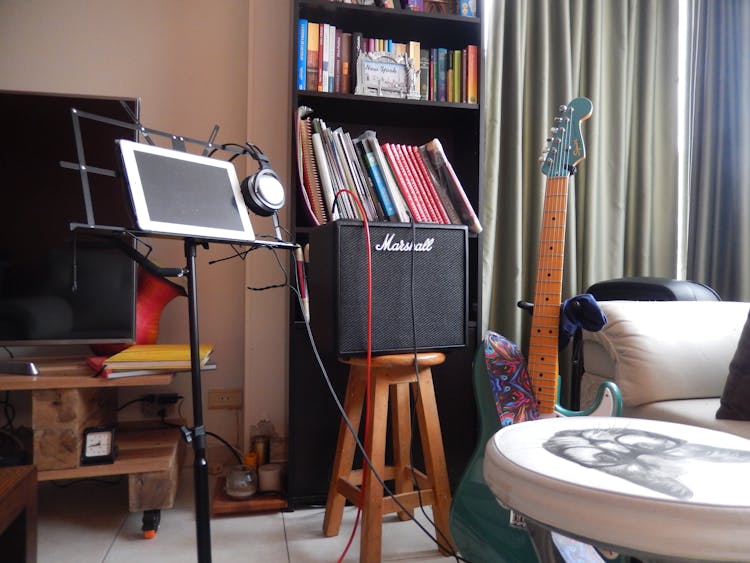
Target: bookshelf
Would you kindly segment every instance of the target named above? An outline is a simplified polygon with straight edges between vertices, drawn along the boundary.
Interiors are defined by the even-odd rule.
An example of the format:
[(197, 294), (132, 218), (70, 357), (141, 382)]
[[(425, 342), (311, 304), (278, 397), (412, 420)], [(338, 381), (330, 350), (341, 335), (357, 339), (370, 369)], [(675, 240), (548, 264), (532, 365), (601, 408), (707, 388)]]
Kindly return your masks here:
[[(300, 106), (307, 106), (330, 127), (340, 127), (354, 138), (369, 130), (376, 131), (379, 144), (394, 143), (420, 146), (435, 138), (439, 139), (477, 215), (481, 207), (481, 96), (476, 102), (411, 99), (298, 89), (296, 78), (292, 82), (291, 105), (294, 116)], [(293, 298), (290, 309), (289, 388), (289, 427), (287, 489), (290, 507), (324, 503), (328, 488), (339, 422), (339, 413), (317, 365), (298, 306)], [(477, 1), (477, 17), (409, 11), (320, 0), (295, 0), (292, 15), (292, 73), (298, 71), (298, 26), (300, 20), (331, 24), (344, 31), (401, 42), (418, 41), (424, 49), (462, 50), (468, 45), (476, 45), (481, 54), (481, 0)], [(450, 351), (445, 364), (433, 370), (451, 486), (456, 486), (474, 448), (476, 412), (471, 381), (472, 356), (477, 342), (479, 320), (481, 234), (469, 233), (469, 345), (463, 350)], [(292, 214), (291, 223), (297, 242), (306, 243), (313, 226), (301, 194), (296, 151), (293, 147), (290, 195)], [(347, 369), (341, 364), (329, 365), (331, 382), (341, 398), (346, 387)], [(481, 55), (477, 70), (481, 84)]]

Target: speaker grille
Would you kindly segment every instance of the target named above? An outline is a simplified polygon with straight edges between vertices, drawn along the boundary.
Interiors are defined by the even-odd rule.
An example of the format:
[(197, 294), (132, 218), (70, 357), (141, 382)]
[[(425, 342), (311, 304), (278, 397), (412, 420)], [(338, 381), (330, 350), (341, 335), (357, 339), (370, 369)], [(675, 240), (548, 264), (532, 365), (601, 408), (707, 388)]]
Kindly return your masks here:
[[(379, 353), (464, 347), (467, 340), (467, 258), (468, 234), (465, 226), (389, 224), (371, 224), (373, 313), (372, 326), (373, 352)], [(313, 230), (310, 239), (310, 278), (311, 320), (316, 338), (339, 356), (364, 354), (367, 346), (367, 280), (366, 239), (362, 222), (338, 221)]]

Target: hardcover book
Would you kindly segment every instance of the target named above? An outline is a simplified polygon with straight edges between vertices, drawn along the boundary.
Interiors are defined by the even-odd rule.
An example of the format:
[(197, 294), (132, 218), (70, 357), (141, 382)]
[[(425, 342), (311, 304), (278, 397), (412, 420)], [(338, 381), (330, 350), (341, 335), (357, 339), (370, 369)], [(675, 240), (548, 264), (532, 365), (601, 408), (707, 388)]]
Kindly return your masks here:
[(482, 227), (466, 194), (451, 164), (448, 160), (444, 152), (442, 145), (438, 139), (433, 139), (424, 146), (439, 180), (445, 187), (452, 200), (457, 211), (461, 217), (463, 223), (467, 225), (471, 231), (477, 233), (481, 232)]
[[(106, 359), (104, 363), (105, 367), (114, 370), (152, 369), (171, 370), (182, 370), (191, 368), (191, 350), (189, 344), (136, 344)], [(204, 366), (207, 362), (214, 347), (212, 343), (199, 345), (200, 365)]]
[(318, 80), (318, 65), (319, 43), (319, 24), (315, 22), (308, 22), (307, 35), (306, 78), (306, 89), (313, 91), (317, 90)]

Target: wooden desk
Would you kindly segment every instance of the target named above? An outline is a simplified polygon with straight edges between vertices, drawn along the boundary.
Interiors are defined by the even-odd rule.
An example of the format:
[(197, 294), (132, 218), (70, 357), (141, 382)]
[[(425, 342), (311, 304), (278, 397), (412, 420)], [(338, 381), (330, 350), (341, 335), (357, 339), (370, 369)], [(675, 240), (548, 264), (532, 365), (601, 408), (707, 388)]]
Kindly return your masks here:
[(32, 563), (37, 561), (37, 474), (35, 466), (15, 466), (17, 467), (0, 468), (0, 553), (4, 562), (11, 563)]
[(113, 379), (109, 380), (93, 377), (93, 373), (82, 358), (56, 358), (47, 360), (34, 360), (40, 373), (36, 376), (0, 374), (0, 391), (29, 391), (31, 395), (31, 409), (33, 440), (33, 462), (37, 468), (39, 481), (82, 478), (111, 475), (129, 475), (129, 511), (149, 511), (172, 507), (177, 488), (177, 475), (184, 447), (180, 431), (176, 428), (155, 427), (142, 424), (119, 425), (115, 440), (119, 451), (116, 461), (112, 464), (80, 466), (83, 428), (117, 422), (117, 389), (124, 387), (167, 385), (173, 381), (174, 374), (163, 374)]

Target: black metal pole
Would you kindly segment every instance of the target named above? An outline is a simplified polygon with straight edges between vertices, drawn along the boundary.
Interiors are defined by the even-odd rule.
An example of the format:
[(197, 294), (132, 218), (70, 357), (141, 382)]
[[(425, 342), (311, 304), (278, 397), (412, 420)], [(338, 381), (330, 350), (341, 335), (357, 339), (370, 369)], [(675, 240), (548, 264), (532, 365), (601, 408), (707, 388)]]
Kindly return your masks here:
[(199, 344), (196, 267), (196, 240), (189, 238), (185, 238), (185, 255), (187, 260), (188, 296), (191, 360), (193, 419), (192, 443), (194, 454), (194, 495), (197, 539), (197, 554), (199, 563), (211, 563), (210, 514), (208, 476), (208, 469), (206, 455), (206, 434), (203, 420), (200, 359)]

